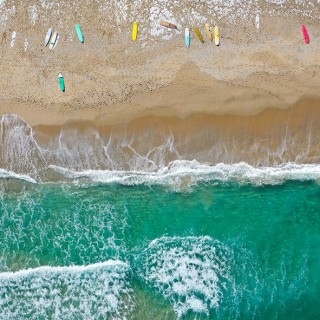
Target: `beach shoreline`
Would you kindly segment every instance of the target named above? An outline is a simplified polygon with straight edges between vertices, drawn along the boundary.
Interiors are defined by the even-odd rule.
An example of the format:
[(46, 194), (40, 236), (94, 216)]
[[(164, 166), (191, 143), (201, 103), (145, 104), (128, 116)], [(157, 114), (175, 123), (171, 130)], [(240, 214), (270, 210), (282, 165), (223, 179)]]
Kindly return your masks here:
[(9, 171), (29, 176), (36, 180), (47, 181), (54, 181), (61, 178), (51, 167), (80, 172), (99, 170), (110, 172), (157, 172), (178, 161), (192, 165), (193, 161), (208, 166), (214, 166), (219, 164), (232, 165), (244, 163), (255, 168), (268, 167), (278, 167), (284, 164), (305, 165), (315, 165), (320, 163), (320, 147), (318, 142), (320, 138), (320, 100), (305, 100), (291, 108), (282, 110), (274, 108), (269, 108), (255, 115), (246, 116), (240, 115), (217, 115), (205, 113), (194, 113), (185, 117), (146, 115), (127, 122), (107, 124), (101, 118), (96, 121), (70, 121), (60, 125), (37, 125), (32, 127), (19, 116), (7, 115), (2, 117), (0, 124), (2, 147), (0, 153), (0, 167)]

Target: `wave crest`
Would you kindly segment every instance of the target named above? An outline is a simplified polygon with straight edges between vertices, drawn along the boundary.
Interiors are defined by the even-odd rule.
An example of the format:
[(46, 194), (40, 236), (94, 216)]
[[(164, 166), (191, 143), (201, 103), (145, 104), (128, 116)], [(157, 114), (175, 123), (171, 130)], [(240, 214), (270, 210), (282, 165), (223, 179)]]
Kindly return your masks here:
[(265, 185), (274, 185), (283, 183), (287, 181), (294, 180), (303, 181), (314, 180), (318, 181), (320, 178), (320, 165), (316, 164), (305, 164), (301, 165), (292, 163), (283, 164), (276, 167), (260, 167), (256, 168), (246, 163), (230, 164), (225, 164), (221, 163), (212, 166), (200, 163), (196, 161), (182, 161), (174, 161), (167, 166), (156, 172), (122, 171), (96, 170), (89, 170), (78, 172), (55, 166), (50, 166), (51, 169), (60, 174), (65, 178), (78, 181), (82, 179), (93, 182), (100, 183), (115, 183), (127, 185), (139, 185), (143, 184), (152, 185), (166, 185), (178, 188), (188, 187), (200, 182), (234, 182), (242, 184)]
[(34, 269), (24, 270), (13, 273), (0, 273), (0, 293), (2, 298), (0, 300), (0, 318), (7, 319), (15, 319), (21, 317), (21, 315), (32, 318), (48, 318), (63, 319), (100, 318), (111, 317), (114, 319), (123, 319), (131, 310), (133, 306), (131, 295), (132, 290), (129, 285), (130, 270), (128, 265), (122, 262), (110, 260), (106, 262), (87, 266), (55, 267), (42, 267)]

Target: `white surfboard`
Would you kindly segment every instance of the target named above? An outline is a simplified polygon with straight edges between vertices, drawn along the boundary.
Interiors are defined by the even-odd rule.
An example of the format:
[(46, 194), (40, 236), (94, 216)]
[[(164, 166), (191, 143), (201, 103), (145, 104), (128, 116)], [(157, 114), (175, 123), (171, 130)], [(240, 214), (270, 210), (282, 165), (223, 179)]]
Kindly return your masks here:
[(50, 51), (51, 50), (55, 47), (56, 41), (57, 41), (58, 33), (55, 31), (51, 37), (49, 47)]
[(52, 49), (56, 49), (54, 48), (56, 47), (59, 40), (60, 35), (57, 33), (57, 37), (55, 43), (56, 44), (54, 44)]
[(260, 26), (260, 16), (257, 12), (256, 17), (256, 26), (257, 32), (259, 30)]
[(190, 46), (190, 32), (189, 28), (186, 28), (185, 31), (185, 42), (188, 49)]
[(205, 26), (206, 32), (208, 37), (211, 42), (213, 41), (212, 33), (211, 32), (209, 23), (206, 23)]
[(50, 38), (52, 34), (52, 28), (49, 28), (46, 35), (45, 40), (45, 46), (47, 46), (49, 42)]

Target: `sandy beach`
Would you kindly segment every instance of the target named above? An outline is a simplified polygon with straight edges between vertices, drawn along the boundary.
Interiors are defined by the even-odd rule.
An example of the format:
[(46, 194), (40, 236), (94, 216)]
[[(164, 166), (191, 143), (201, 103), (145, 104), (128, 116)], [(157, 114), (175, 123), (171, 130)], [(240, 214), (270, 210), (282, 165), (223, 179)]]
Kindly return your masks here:
[[(178, 24), (178, 30), (167, 29), (159, 25), (158, 21), (171, 6), (170, 1), (158, 15), (148, 13), (146, 8), (140, 12), (141, 22), (138, 18), (139, 6), (113, 8), (112, 15), (123, 14), (121, 18), (109, 17), (103, 23), (104, 9), (94, 2), (89, 10), (85, 10), (85, 4), (79, 1), (77, 5), (62, 1), (58, 9), (54, 6), (36, 5), (31, 1), (21, 1), (18, 5), (13, 1), (5, 1), (0, 8), (0, 14), (3, 18), (1, 29), (2, 35), (1, 47), (0, 114), (16, 113), (32, 125), (60, 125), (71, 120), (94, 120), (100, 123), (121, 123), (147, 115), (174, 116), (183, 117), (198, 112), (225, 115), (254, 115), (268, 108), (286, 109), (307, 98), (319, 99), (318, 85), (320, 78), (319, 59), (320, 30), (315, 19), (299, 17), (299, 12), (316, 14), (320, 8), (295, 6), (289, 3), (281, 7), (268, 3), (256, 4), (256, 9), (251, 6), (225, 9), (220, 3), (221, 10), (214, 10), (210, 18), (208, 12), (212, 9), (204, 6), (197, 8), (198, 13), (186, 20), (183, 10), (173, 10), (177, 15), (171, 20)], [(221, 44), (217, 47), (206, 39), (203, 45), (191, 31), (191, 46), (188, 50), (184, 44), (184, 28), (198, 25), (206, 38), (203, 20), (208, 20), (213, 27), (215, 21), (220, 26)], [(44, 44), (44, 37), (49, 26), (59, 31), (59, 40), (55, 49), (51, 51)], [(78, 41), (74, 27), (75, 22), (81, 23), (85, 38), (83, 45)], [(137, 42), (131, 41), (131, 29), (133, 20), (139, 21), (139, 33)], [(301, 23), (307, 24), (312, 42), (306, 46), (301, 29)], [(64, 74), (67, 92), (60, 92), (58, 77), (59, 71)], [(161, 4), (156, 1), (145, 4), (151, 13)], [(72, 10), (77, 10), (76, 16), (70, 16)], [(217, 19), (219, 11), (222, 18)], [(241, 14), (247, 18), (241, 20)], [(233, 11), (238, 14), (232, 16)]]

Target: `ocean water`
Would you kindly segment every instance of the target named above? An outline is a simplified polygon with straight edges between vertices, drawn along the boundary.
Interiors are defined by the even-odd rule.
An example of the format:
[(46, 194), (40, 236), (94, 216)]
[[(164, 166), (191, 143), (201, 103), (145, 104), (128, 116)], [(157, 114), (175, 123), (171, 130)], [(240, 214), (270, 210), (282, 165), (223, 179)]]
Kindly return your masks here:
[(0, 319), (318, 319), (320, 315), (318, 304), (320, 288), (320, 201), (319, 166), (288, 164), (282, 167), (255, 169), (245, 164), (206, 166), (193, 162), (174, 162), (171, 168), (155, 174), (150, 173), (94, 171), (78, 173), (59, 168), (66, 179), (53, 182), (41, 182), (3, 170), (0, 182)]

